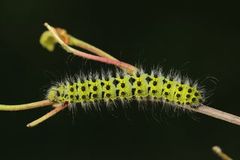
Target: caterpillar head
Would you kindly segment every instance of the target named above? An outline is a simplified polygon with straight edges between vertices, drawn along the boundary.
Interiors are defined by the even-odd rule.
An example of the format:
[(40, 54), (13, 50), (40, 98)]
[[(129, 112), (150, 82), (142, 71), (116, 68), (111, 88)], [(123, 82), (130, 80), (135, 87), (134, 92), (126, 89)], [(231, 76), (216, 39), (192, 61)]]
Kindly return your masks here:
[(53, 102), (58, 102), (59, 101), (58, 96), (59, 98), (59, 92), (57, 88), (55, 87), (51, 87), (48, 91), (47, 95), (47, 99)]

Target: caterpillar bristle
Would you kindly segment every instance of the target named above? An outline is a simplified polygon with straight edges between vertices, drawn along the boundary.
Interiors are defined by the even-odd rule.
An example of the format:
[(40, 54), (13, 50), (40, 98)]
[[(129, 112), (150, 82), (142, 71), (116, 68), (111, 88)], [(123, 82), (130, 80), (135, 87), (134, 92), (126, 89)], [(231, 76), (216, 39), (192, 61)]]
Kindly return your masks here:
[(94, 106), (95, 108), (99, 108), (99, 104), (103, 102), (108, 106), (118, 101), (122, 102), (123, 104), (131, 101), (135, 101), (142, 103), (148, 101), (155, 103), (155, 102), (159, 102), (175, 107), (183, 108), (190, 107), (195, 108), (199, 107), (204, 103), (205, 99), (204, 92), (202, 88), (198, 84), (196, 81), (194, 82), (187, 77), (183, 77), (179, 74), (172, 71), (167, 75), (165, 77), (160, 68), (151, 71), (150, 74), (146, 73), (141, 68), (139, 71), (131, 75), (123, 71), (117, 71), (114, 75), (111, 71), (98, 73), (90, 73), (86, 76), (82, 74), (77, 75), (73, 77), (68, 77), (65, 81), (57, 83), (51, 87), (48, 91), (47, 95), (47, 99), (54, 102), (63, 104), (67, 102), (71, 108), (72, 107), (79, 103), (83, 108), (87, 108), (89, 106)]

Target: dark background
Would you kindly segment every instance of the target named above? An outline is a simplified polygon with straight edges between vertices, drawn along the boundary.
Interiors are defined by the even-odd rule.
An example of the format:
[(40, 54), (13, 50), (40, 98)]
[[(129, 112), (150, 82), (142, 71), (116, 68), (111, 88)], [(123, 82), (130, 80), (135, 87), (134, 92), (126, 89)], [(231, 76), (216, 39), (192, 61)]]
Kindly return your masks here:
[[(35, 1), (31, 0), (25, 1), (1, 0), (0, 5), (0, 81), (1, 85), (0, 102), (4, 104), (17, 104), (41, 100), (45, 95), (47, 88), (51, 86), (51, 82), (59, 80), (67, 74), (94, 71), (99, 72), (100, 68), (113, 69), (113, 67), (71, 56), (59, 47), (51, 54), (39, 45), (39, 36), (45, 30), (43, 23), (48, 22), (52, 25), (65, 28), (72, 34), (110, 53), (114, 56), (132, 64), (139, 64), (150, 70), (152, 66), (162, 66), (165, 73), (175, 69), (182, 73), (186, 74), (194, 80), (204, 81), (208, 91), (212, 95), (208, 100), (209, 105), (224, 111), (240, 115), (239, 98), (239, 77), (240, 31), (239, 8), (237, 3), (213, 1), (209, 2), (183, 1), (161, 1), (157, 2), (149, 1), (94, 1), (86, 0), (72, 1), (48, 0)], [(143, 112), (137, 110), (133, 102), (132, 109), (120, 109), (110, 112), (105, 111), (101, 113), (94, 111), (84, 112), (80, 110), (74, 117), (68, 110), (61, 113), (35, 128), (29, 129), (24, 125), (46, 113), (50, 108), (18, 112), (0, 112), (0, 159), (74, 159), (95, 160), (107, 159), (111, 160), (130, 159), (219, 159), (210, 151), (213, 145), (219, 145), (236, 160), (240, 157), (240, 127), (199, 114), (181, 114), (163, 111), (156, 116), (157, 120), (152, 115), (151, 110)]]

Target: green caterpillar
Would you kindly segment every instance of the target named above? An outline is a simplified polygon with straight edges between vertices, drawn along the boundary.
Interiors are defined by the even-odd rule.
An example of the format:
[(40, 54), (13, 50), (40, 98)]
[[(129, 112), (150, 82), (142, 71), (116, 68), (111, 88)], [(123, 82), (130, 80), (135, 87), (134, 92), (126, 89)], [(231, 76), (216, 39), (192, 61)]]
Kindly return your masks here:
[(197, 83), (190, 83), (190, 80), (186, 80), (183, 82), (179, 76), (163, 76), (160, 71), (152, 71), (151, 74), (148, 74), (143, 71), (140, 71), (131, 75), (125, 72), (117, 72), (115, 76), (111, 74), (102, 74), (101, 78), (99, 78), (99, 75), (92, 75), (88, 77), (84, 76), (73, 78), (64, 82), (60, 82), (53, 86), (48, 90), (47, 99), (57, 103), (73, 105), (79, 103), (83, 106), (87, 105), (92, 103), (103, 102), (109, 103), (117, 100), (126, 101), (136, 100), (139, 101), (146, 101), (146, 100), (166, 103), (174, 106), (191, 107), (195, 108), (200, 106), (204, 102), (204, 98), (203, 91), (198, 87)]

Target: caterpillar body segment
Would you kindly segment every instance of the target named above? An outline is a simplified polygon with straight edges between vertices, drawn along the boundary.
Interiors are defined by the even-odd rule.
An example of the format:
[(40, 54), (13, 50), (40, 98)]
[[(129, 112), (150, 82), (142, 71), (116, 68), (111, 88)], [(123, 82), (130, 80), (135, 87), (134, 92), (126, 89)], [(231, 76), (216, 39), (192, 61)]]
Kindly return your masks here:
[(166, 103), (173, 106), (186, 107), (199, 107), (204, 101), (204, 97), (203, 92), (196, 83), (190, 83), (190, 80), (186, 79), (184, 82), (177, 76), (165, 76), (159, 71), (152, 71), (151, 74), (148, 74), (143, 71), (140, 71), (131, 75), (125, 72), (117, 72), (116, 75), (102, 73), (102, 76), (97, 75), (83, 76), (75, 78), (71, 78), (63, 82), (57, 83), (49, 89), (47, 95), (47, 99), (54, 102), (63, 104), (66, 103), (70, 104), (70, 106), (79, 103), (83, 106), (94, 103), (103, 102), (107, 103), (117, 101), (115, 100), (126, 101), (130, 101), (135, 100), (140, 102), (146, 100)]

